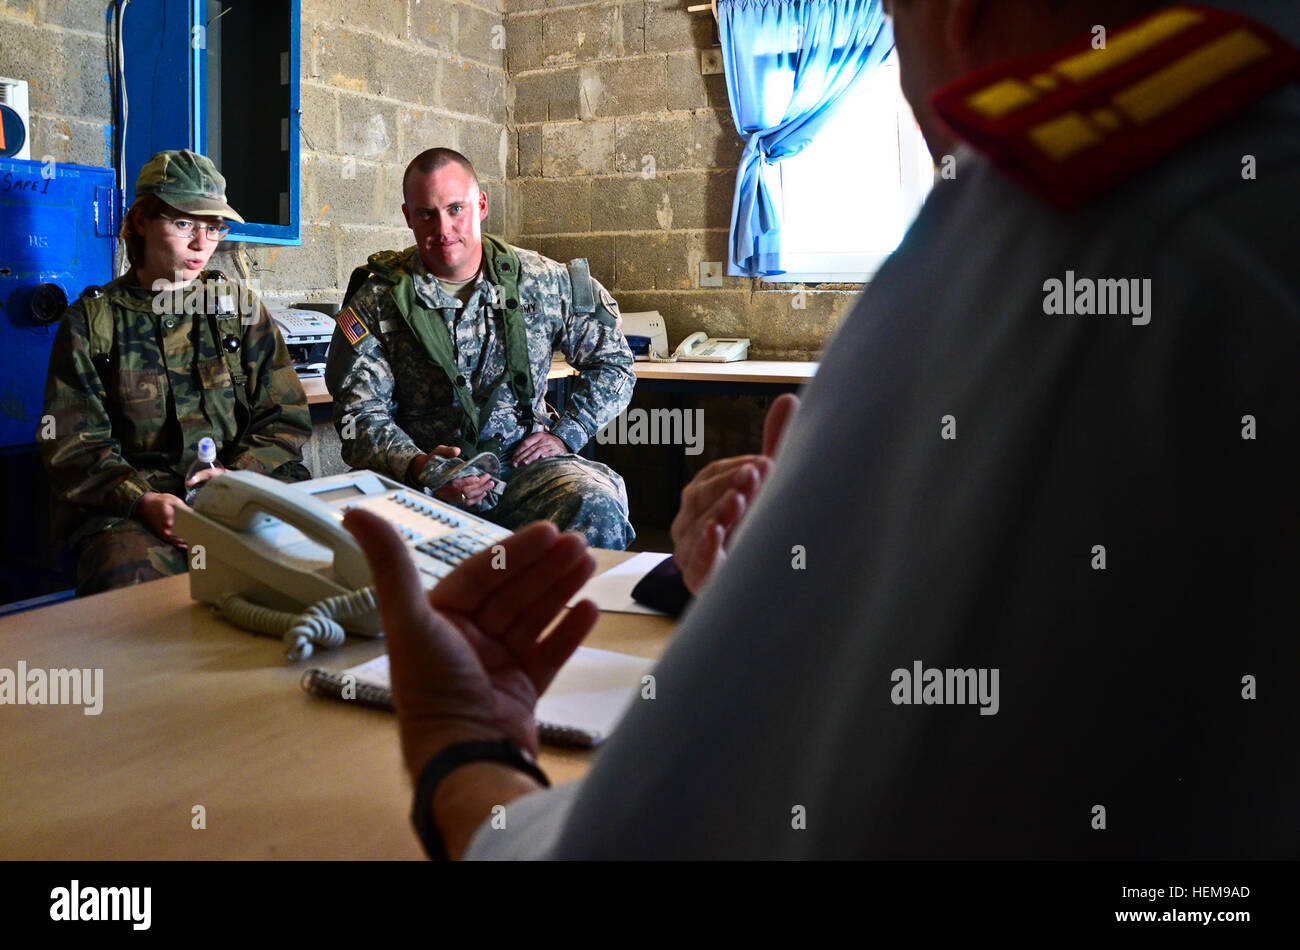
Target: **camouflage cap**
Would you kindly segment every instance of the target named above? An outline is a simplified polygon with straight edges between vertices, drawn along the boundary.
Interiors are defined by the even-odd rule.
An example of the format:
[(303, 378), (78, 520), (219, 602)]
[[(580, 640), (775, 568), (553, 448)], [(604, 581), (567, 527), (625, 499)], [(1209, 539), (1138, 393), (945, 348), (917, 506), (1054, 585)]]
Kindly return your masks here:
[(225, 179), (206, 156), (187, 150), (177, 151), (171, 150), (157, 153), (141, 169), (136, 185), (136, 196), (151, 194), (180, 211), (198, 215), (217, 215), (243, 224), (244, 219), (226, 203)]

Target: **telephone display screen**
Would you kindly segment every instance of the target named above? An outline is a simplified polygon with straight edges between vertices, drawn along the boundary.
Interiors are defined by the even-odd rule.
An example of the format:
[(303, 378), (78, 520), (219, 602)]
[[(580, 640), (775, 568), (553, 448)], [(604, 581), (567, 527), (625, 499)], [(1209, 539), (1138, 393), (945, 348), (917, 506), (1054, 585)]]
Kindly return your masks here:
[(349, 485), (317, 493), (313, 496), (323, 502), (328, 503), (347, 498), (363, 495), (366, 493), (354, 485)]

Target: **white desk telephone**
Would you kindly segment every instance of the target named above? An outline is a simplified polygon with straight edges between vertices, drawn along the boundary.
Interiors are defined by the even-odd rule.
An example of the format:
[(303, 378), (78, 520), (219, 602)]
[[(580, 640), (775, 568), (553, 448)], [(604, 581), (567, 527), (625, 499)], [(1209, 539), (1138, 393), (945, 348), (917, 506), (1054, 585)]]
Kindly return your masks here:
[(431, 588), (465, 558), (511, 535), (508, 530), (371, 471), (359, 471), (289, 485), (253, 472), (231, 471), (206, 482), (191, 508), (177, 508), (174, 531), (189, 544), (191, 594), (195, 600), (216, 606), (226, 618), (256, 631), (283, 637), (290, 659), (309, 657), (314, 645), (341, 645), (345, 631), (368, 636), (382, 635), (370, 587), (371, 574), (358, 544), (341, 524), (344, 512), (358, 506), (385, 518), (406, 541), (426, 588)]
[(673, 359), (683, 361), (716, 362), (732, 362), (746, 359), (750, 342), (749, 338), (710, 338), (703, 332), (697, 332), (686, 337), (674, 352)]
[(633, 348), (635, 359), (656, 362), (731, 362), (746, 359), (750, 342), (749, 338), (710, 338), (703, 332), (696, 332), (686, 337), (671, 356), (667, 356), (668, 340), (665, 321), (658, 311), (624, 313), (624, 334), (631, 340), (635, 339), (639, 342)]

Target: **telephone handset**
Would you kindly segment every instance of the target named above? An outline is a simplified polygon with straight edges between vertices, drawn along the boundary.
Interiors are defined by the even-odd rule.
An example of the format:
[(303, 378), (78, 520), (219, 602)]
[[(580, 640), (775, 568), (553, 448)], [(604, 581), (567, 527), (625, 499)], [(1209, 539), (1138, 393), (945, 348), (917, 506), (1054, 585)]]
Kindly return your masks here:
[(351, 507), (363, 507), (388, 520), (406, 542), (426, 587), (432, 587), (462, 560), (510, 535), (510, 531), (373, 472), (363, 471), (287, 484), (253, 472), (234, 470), (207, 481), (191, 508), (177, 508), (174, 531), (189, 545), (191, 596), (216, 607), (226, 618), (255, 631), (283, 637), (291, 660), (310, 656), (314, 645), (341, 645), (346, 632), (375, 637), (382, 634), (370, 586), (371, 574), (358, 544), (342, 525), (342, 516)]
[(234, 471), (210, 482), (198, 496), (194, 510), (237, 532), (253, 532), (260, 528), (270, 528), (276, 520), (287, 523), (333, 553), (332, 570), (341, 585), (353, 589), (370, 585), (371, 575), (361, 549), (351, 534), (342, 527), (341, 516), (308, 493), (282, 490), (289, 487), (278, 481), (249, 471)]
[(684, 339), (674, 352), (673, 356), (667, 359), (658, 358), (652, 353), (650, 358), (657, 362), (732, 362), (746, 359), (750, 342), (749, 338), (710, 338), (703, 332), (695, 332)]

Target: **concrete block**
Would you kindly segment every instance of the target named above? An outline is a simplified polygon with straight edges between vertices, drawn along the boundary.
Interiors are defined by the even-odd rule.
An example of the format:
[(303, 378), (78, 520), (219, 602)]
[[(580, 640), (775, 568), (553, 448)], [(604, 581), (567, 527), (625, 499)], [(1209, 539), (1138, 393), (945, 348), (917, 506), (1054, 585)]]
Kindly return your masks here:
[(592, 230), (592, 198), (591, 181), (587, 179), (553, 180), (547, 179), (531, 179), (520, 182), (514, 193), (518, 218), (517, 229), (519, 235), (570, 233), (583, 233)]
[(747, 335), (751, 337), (752, 347), (771, 358), (815, 359), (835, 329), (841, 316), (851, 307), (856, 294), (842, 291), (790, 290), (763, 290), (754, 292), (750, 303)]
[(383, 0), (347, 0), (346, 4), (334, 0), (303, 0), (301, 16), (304, 23), (317, 23), (332, 29), (345, 25), (352, 29), (363, 29), (395, 38), (403, 38), (406, 33), (408, 4)]
[(380, 90), (379, 61), (385, 46), (376, 35), (349, 30), (342, 30), (334, 32), (317, 30), (312, 38), (314, 77), (328, 85), (353, 92), (378, 94)]
[(693, 167), (697, 164), (694, 146), (694, 120), (692, 116), (667, 114), (650, 117), (621, 118), (617, 120), (615, 170), (620, 173), (657, 174)]
[(473, 163), (480, 180), (504, 180), (506, 169), (507, 145), (505, 126), (475, 121), (464, 121), (461, 126), (460, 142), (462, 146), (458, 149)]
[(507, 16), (504, 21), (506, 49), (505, 50), (507, 67), (510, 73), (542, 66), (542, 28), (543, 18), (539, 16)]
[(456, 48), (458, 17), (462, 5), (440, 0), (430, 0), (430, 2), (402, 4), (409, 10), (407, 39), (424, 47), (447, 52), (454, 52)]
[(662, 111), (666, 105), (666, 64), (663, 56), (648, 56), (589, 65), (580, 68), (578, 77), (579, 117), (588, 118), (633, 115)]
[[(325, 221), (303, 220), (301, 247), (254, 245), (245, 245), (246, 254), (250, 267), (250, 276), (260, 280), (265, 291), (271, 293), (312, 289), (339, 291), (340, 283), (338, 248), (339, 228)], [(238, 273), (235, 268), (227, 268), (230, 273)]]
[(726, 109), (730, 107), (725, 77), (720, 74), (705, 76), (700, 72), (700, 55), (698, 50), (667, 53), (667, 96), (668, 108), (675, 110), (697, 109), (705, 107)]
[(713, 172), (689, 172), (675, 173), (669, 176), (670, 192), (669, 206), (672, 211), (672, 226), (678, 228), (729, 228), (734, 192), (735, 173), (732, 169)]
[(443, 113), (428, 109), (400, 108), (398, 114), (398, 131), (399, 151), (403, 160), (407, 162), (421, 152), (429, 148), (444, 147), (460, 150), (458, 131), (463, 123)]
[(698, 260), (698, 252), (693, 246), (693, 242), (680, 233), (648, 233), (620, 234), (614, 235), (616, 262), (615, 289), (620, 290), (688, 290), (694, 288), (696, 281), (692, 279), (692, 259)]
[(542, 174), (546, 177), (565, 177), (577, 175), (592, 175), (612, 172), (614, 167), (614, 151), (615, 125), (613, 121), (600, 121), (542, 125)]
[(313, 211), (332, 223), (341, 224), (386, 225), (391, 227), (403, 225), (398, 187), (388, 189), (389, 179), (382, 166), (368, 162), (357, 162), (352, 167), (333, 157), (326, 157), (314, 162), (313, 196), (317, 207), (304, 209), (304, 215)]
[(104, 124), (90, 120), (71, 119), (35, 113), (31, 116), (32, 124), (31, 155), (34, 160), (44, 160), (45, 156), (52, 156), (56, 162), (82, 164), (97, 166), (111, 166), (111, 159), (107, 152)]
[(499, 236), (507, 234), (507, 221), (509, 210), (507, 203), (507, 198), (510, 189), (506, 181), (481, 181), (484, 192), (488, 195), (488, 216), (482, 223), (482, 228), (485, 232)]
[(517, 169), (516, 174), (521, 177), (531, 177), (542, 176), (542, 134), (543, 126), (539, 125), (519, 126), (516, 131), (518, 148)]
[(511, 77), (514, 91), (513, 122), (520, 124), (549, 121), (559, 121), (579, 118), (578, 69), (566, 69), (562, 70), (530, 72)]
[(442, 107), (450, 111), (480, 117), (502, 125), (506, 120), (505, 73), (500, 70), (493, 70), (466, 60), (450, 59), (442, 63), (440, 88)]
[(647, 52), (661, 51), (665, 52), (705, 49), (712, 45), (712, 18), (709, 13), (697, 14), (687, 12), (686, 7), (690, 4), (681, 0), (672, 0), (671, 4), (658, 0), (645, 0), (645, 48)]
[(440, 73), (444, 75), (453, 67), (432, 52), (396, 44), (384, 44), (378, 63), (378, 87), (377, 92), (381, 95), (415, 105), (432, 106), (439, 104)]
[(412, 245), (414, 240), (409, 230), (396, 228), (380, 228), (353, 226), (338, 227), (340, 267), (339, 295), (340, 299), (353, 270), (365, 263), (369, 256), (381, 250), (402, 250)]
[(508, 35), (500, 13), (490, 12), (472, 5), (461, 5), (458, 14), (458, 25), (456, 49), (460, 56), (501, 69), (505, 67), (505, 50), (508, 44)]
[(695, 167), (710, 168), (736, 167), (744, 148), (744, 142), (737, 131), (729, 109), (720, 110), (702, 109), (693, 114)]
[(398, 124), (399, 106), (366, 96), (338, 93), (339, 124), (339, 143), (337, 151), (358, 161), (397, 161), (401, 155), (398, 146)]
[(622, 24), (623, 46), (623, 55), (636, 55), (647, 51), (647, 44), (646, 35), (647, 31), (646, 4), (638, 0), (622, 4), (620, 10)]
[(668, 230), (673, 227), (674, 214), (669, 193), (669, 177), (662, 175), (652, 179), (637, 177), (599, 178), (592, 182), (592, 231), (649, 231)]
[(542, 32), (542, 56), (544, 66), (565, 66), (597, 60), (609, 59), (623, 53), (621, 9), (617, 6), (589, 6), (575, 9), (544, 14)]
[(543, 236), (525, 240), (520, 246), (527, 247), (563, 264), (575, 258), (587, 258), (593, 276), (608, 288), (614, 287), (615, 267), (615, 243), (612, 236)]
[(328, 153), (339, 152), (339, 112), (337, 96), (332, 89), (309, 81), (300, 82), (301, 129), (303, 134), (303, 148)]

